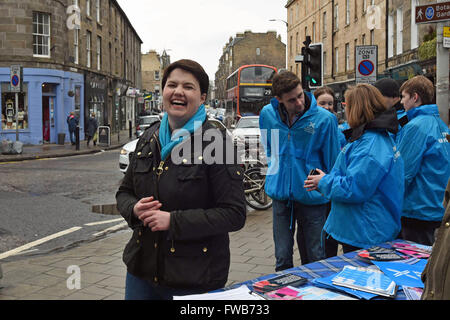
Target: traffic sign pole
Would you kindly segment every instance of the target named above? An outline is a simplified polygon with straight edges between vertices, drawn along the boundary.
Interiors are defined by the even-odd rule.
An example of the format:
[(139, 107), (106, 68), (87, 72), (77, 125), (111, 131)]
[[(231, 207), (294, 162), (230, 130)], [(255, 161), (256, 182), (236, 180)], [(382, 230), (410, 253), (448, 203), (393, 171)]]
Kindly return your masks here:
[[(445, 24), (443, 21), (437, 24), (436, 32), (437, 30), (436, 55), (436, 103), (437, 103), (441, 119), (448, 125), (449, 123), (449, 95), (448, 91), (449, 85), (449, 49), (444, 47), (444, 41), (443, 32)], [(439, 3), (444, 1), (438, 1)]]

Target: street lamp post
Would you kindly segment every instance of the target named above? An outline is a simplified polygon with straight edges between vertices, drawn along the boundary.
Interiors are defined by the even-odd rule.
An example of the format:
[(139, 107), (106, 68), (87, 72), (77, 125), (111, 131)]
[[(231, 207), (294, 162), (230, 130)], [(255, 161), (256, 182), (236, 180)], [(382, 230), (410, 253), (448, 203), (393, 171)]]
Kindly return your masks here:
[(279, 19), (269, 19), (269, 21), (274, 22), (274, 21), (278, 21), (283, 22), (286, 26), (286, 52), (285, 56), (286, 56), (285, 67), (287, 70), (288, 66), (288, 48), (287, 44), (288, 40), (288, 34), (287, 36), (288, 26), (289, 26), (287, 21)]

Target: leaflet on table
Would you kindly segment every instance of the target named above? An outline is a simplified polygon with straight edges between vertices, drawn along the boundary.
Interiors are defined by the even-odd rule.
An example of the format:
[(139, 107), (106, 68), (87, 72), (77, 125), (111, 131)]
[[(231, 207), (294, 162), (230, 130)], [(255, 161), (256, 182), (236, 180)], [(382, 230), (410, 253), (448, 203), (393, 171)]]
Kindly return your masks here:
[(424, 288), (424, 285), (421, 279), (421, 275), (426, 265), (427, 261), (419, 259), (416, 263), (412, 264), (406, 262), (400, 261), (390, 262), (372, 261), (382, 272), (399, 286), (407, 286), (411, 287)]
[(254, 292), (258, 292), (263, 293), (275, 290), (289, 285), (294, 287), (298, 287), (306, 283), (307, 279), (298, 275), (291, 273), (285, 273), (287, 274), (282, 274), (271, 278), (259, 281), (252, 284)]
[(327, 290), (322, 288), (311, 286), (305, 286), (297, 288), (291, 286), (287, 286), (273, 291), (264, 293), (268, 300), (357, 300), (348, 296)]
[(361, 267), (345, 266), (342, 271), (337, 274), (332, 280), (333, 284), (354, 289), (368, 292), (388, 297), (395, 297), (397, 290), (397, 284), (380, 271), (373, 268), (365, 268)]
[(415, 244), (401, 243), (393, 243), (392, 246), (393, 248), (398, 249), (408, 250), (417, 252), (426, 253), (430, 254), (432, 250), (432, 246), (428, 246), (414, 243)]
[(404, 292), (407, 299), (408, 300), (420, 300), (423, 292), (423, 289), (421, 288), (410, 287), (406, 286), (402, 286), (402, 288)]
[(367, 249), (358, 251), (357, 257), (362, 259), (366, 261), (370, 261), (374, 260), (379, 261), (384, 261), (401, 260), (406, 258), (395, 251), (394, 249), (377, 246)]
[(373, 294), (368, 292), (358, 290), (345, 287), (339, 286), (333, 284), (332, 279), (338, 274), (336, 273), (332, 275), (327, 277), (321, 278), (317, 278), (312, 280), (312, 283), (316, 286), (331, 290), (343, 292), (351, 295), (359, 299), (362, 299), (369, 300), (377, 296), (377, 294)]
[(242, 285), (242, 286), (232, 289), (216, 292), (209, 293), (188, 295), (182, 296), (174, 296), (173, 299), (176, 300), (263, 300), (263, 298), (257, 295), (252, 294), (248, 287), (246, 285)]

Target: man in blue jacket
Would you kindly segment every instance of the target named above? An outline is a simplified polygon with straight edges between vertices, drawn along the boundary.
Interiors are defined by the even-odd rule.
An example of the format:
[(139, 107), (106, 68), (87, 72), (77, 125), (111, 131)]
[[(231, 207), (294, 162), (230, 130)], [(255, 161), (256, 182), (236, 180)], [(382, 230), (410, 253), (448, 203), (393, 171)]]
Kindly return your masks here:
[(434, 232), (439, 226), (443, 217), (444, 211), (442, 203), (447, 182), (450, 176), (450, 145), (446, 138), (450, 130), (440, 118), (437, 105), (432, 103), (434, 95), (434, 87), (432, 82), (424, 76), (417, 76), (403, 83), (400, 89), (402, 97), (401, 101), (406, 111), (409, 122), (402, 128), (397, 137), (398, 147), (405, 164), (405, 186), (404, 203), (402, 215), (402, 235), (404, 239), (427, 245), (432, 245), (434, 241)]
[(316, 100), (311, 93), (303, 91), (300, 80), (294, 73), (287, 71), (274, 76), (272, 88), (275, 98), (267, 105), (263, 109), (260, 114), (261, 139), (269, 162), (268, 174), (266, 178), (265, 191), (273, 200), (273, 233), (275, 246), (276, 266), (276, 271), (282, 270), (293, 267), (293, 251), (295, 227), (297, 221), (297, 243), (302, 264), (308, 263), (325, 258), (324, 243), (322, 229), (326, 219), (328, 201), (319, 191), (307, 192), (302, 186), (311, 169), (319, 168), (326, 172), (330, 172), (340, 151), (337, 122), (332, 114), (326, 110), (317, 106)]

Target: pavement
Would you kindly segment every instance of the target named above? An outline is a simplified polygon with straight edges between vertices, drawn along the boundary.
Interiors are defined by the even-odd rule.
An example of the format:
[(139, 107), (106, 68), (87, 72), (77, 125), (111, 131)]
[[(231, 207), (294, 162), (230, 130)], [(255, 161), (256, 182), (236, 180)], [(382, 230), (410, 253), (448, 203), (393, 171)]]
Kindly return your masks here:
[[(104, 236), (93, 241), (81, 243), (67, 250), (43, 255), (33, 255), (9, 257), (0, 261), (3, 272), (3, 277), (0, 281), (0, 300), (124, 300), (126, 268), (122, 260), (122, 255), (125, 245), (131, 237), (131, 230), (122, 230), (114, 233), (109, 233)], [(258, 211), (249, 209), (246, 222), (244, 228), (236, 232), (230, 233), (231, 263), (228, 280), (226, 286), (252, 279), (275, 272), (275, 262), (272, 229), (272, 210)], [(119, 148), (130, 140), (127, 130), (111, 138), (111, 146), (105, 147), (96, 146), (88, 148), (85, 141), (80, 142), (80, 150), (76, 150), (69, 142), (64, 145), (47, 144), (39, 146), (24, 146), (22, 155), (0, 155), (0, 162), (6, 162), (78, 155), (110, 149)], [(294, 247), (294, 265), (301, 265), (298, 249)]]

